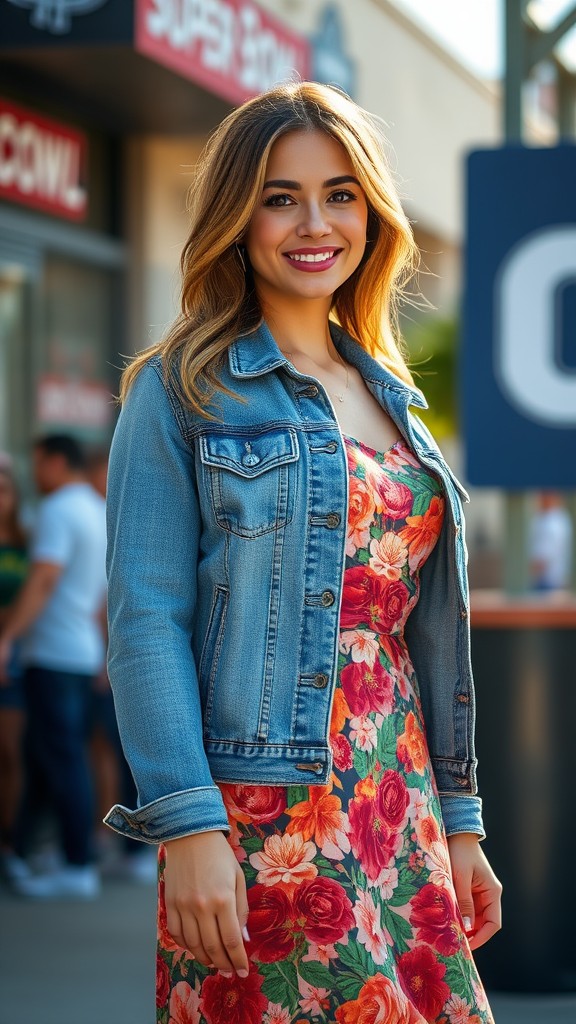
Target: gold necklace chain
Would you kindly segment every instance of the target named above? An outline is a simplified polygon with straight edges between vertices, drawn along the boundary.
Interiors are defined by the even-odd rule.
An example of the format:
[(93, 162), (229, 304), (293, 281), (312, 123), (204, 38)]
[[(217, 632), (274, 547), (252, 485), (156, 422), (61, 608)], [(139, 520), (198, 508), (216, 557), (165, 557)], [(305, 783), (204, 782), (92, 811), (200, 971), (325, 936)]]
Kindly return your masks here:
[[(344, 368), (346, 376), (346, 381), (344, 391), (345, 392), (349, 390), (349, 373), (347, 365), (337, 351), (336, 353), (339, 361)], [(345, 393), (339, 394), (335, 392), (331, 392), (327, 387), (326, 389), (331, 396), (336, 398), (341, 403), (343, 403), (345, 399)], [(290, 356), (296, 354), (304, 354), (297, 352), (284, 350), (280, 349), (285, 356)]]

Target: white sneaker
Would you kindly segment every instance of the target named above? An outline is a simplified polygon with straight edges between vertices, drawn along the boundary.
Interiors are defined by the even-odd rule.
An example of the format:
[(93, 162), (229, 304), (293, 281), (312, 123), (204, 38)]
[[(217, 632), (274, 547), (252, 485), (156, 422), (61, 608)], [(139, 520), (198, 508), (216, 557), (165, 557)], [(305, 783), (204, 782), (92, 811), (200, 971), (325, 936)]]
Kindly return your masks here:
[(115, 877), (141, 884), (156, 884), (158, 879), (158, 863), (156, 849), (150, 851), (146, 850), (140, 853), (124, 856), (117, 866), (115, 874)]
[(16, 893), (27, 898), (40, 900), (65, 899), (92, 900), (100, 894), (100, 880), (99, 875), (95, 868), (89, 865), (81, 867), (69, 865), (51, 874), (45, 875), (32, 876), (13, 882), (13, 888)]

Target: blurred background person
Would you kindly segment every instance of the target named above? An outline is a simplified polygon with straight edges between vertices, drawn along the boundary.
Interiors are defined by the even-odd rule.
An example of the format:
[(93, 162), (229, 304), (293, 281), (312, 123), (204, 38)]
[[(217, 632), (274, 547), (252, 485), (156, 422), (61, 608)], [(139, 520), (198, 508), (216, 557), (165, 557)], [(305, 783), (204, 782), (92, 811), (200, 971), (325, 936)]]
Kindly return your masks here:
[(572, 555), (572, 522), (563, 497), (560, 493), (546, 491), (540, 493), (537, 498), (537, 508), (531, 523), (530, 534), (530, 568), (533, 589), (537, 591), (550, 591), (568, 588), (570, 580)]
[[(18, 652), (14, 650), (3, 685), (0, 685), (0, 864), (8, 880), (19, 865), (15, 856), (14, 833), (16, 817), (22, 790), (22, 739), (24, 724), (24, 700)], [(27, 544), (25, 532), (20, 522), (19, 495), (12, 468), (12, 460), (7, 454), (0, 452), (0, 631), (27, 574)]]
[(32, 822), (31, 808), (34, 798), (34, 776), (42, 777), (54, 808), (64, 855), (64, 865), (48, 874), (20, 878), (15, 887), (20, 894), (35, 898), (67, 897), (92, 898), (99, 892), (99, 877), (93, 862), (94, 798), (87, 749), (87, 734), (93, 682), (104, 663), (105, 647), (99, 619), (106, 594), (105, 555), (105, 501), (86, 480), (84, 456), (78, 441), (67, 435), (47, 435), (34, 443), (33, 466), (36, 486), (42, 496), (30, 554), (31, 564), (25, 583), (7, 617), (0, 639), (0, 676), (6, 677), (15, 642), (23, 637), (22, 654), (27, 715), (27, 758), (29, 775), (21, 818), (20, 852), (26, 852), (27, 830)]
[[(137, 792), (133, 777), (124, 755), (119, 734), (113, 697), (105, 663), (95, 679), (92, 696), (90, 720), (90, 751), (96, 795), (96, 850), (101, 871), (107, 875), (137, 882), (155, 883), (157, 878), (157, 861), (156, 850), (127, 837), (117, 837), (101, 822), (110, 806), (118, 800), (126, 806), (137, 806)], [(87, 456), (87, 478), (100, 496), (106, 499), (106, 492), (109, 450), (101, 447), (90, 451)], [(101, 610), (101, 624), (103, 635), (107, 641), (106, 605)]]

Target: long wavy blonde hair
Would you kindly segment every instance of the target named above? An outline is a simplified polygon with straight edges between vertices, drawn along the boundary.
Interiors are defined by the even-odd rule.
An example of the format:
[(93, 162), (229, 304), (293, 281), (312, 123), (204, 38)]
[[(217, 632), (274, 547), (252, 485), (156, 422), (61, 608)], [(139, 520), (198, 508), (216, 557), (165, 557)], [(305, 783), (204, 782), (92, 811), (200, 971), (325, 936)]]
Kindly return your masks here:
[(262, 318), (250, 273), (244, 271), (237, 247), (260, 200), (271, 148), (280, 137), (294, 130), (322, 130), (344, 146), (366, 197), (369, 212), (366, 251), (358, 269), (335, 291), (331, 316), (374, 357), (408, 383), (414, 382), (404, 359), (398, 323), (398, 301), (417, 264), (417, 248), (388, 166), (385, 140), (378, 120), (336, 88), (311, 82), (284, 83), (250, 100), (229, 114), (213, 133), (199, 161), (190, 193), (191, 231), (181, 256), (182, 287), (180, 312), (163, 341), (137, 354), (122, 372), (120, 398), (122, 402), (141, 367), (154, 355), (161, 352), (164, 368), (180, 391), (181, 397), (199, 414), (212, 418), (205, 408), (216, 390), (232, 394), (220, 381), (218, 372), (230, 344), (239, 335), (251, 332)]

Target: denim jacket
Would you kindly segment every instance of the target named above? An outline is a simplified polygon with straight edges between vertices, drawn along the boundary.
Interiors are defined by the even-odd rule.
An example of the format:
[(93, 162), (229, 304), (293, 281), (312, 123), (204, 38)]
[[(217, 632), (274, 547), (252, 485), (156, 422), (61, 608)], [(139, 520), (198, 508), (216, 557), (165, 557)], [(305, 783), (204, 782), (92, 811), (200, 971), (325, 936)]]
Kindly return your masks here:
[[(319, 381), (298, 372), (281, 352), (264, 322), (255, 331), (237, 338), (229, 349), (220, 380), (245, 401), (217, 392), (209, 409), (219, 417), (213, 422), (189, 410), (164, 376), (159, 355), (152, 358), (136, 378), (120, 414), (113, 441), (108, 479), (109, 671), (124, 749), (139, 791), (138, 809), (115, 805), (104, 820), (119, 832), (153, 843), (210, 829), (230, 830), (217, 781), (277, 785), (326, 784), (330, 779), (332, 763), (328, 734), (337, 667), (339, 611), (343, 583), (348, 504), (348, 469), (344, 444), (331, 402)], [(388, 372), (338, 326), (331, 325), (333, 341), (343, 358), (358, 369), (369, 388), (423, 464), (435, 471), (445, 488), (447, 511), (439, 541), (422, 569), (420, 598), (406, 625), (406, 639), (419, 682), (429, 746), (447, 832), (483, 832), (473, 743), (474, 699), (470, 660), (468, 591), (461, 497), (468, 499), (427, 430), (408, 406), (427, 407), (421, 393)]]

